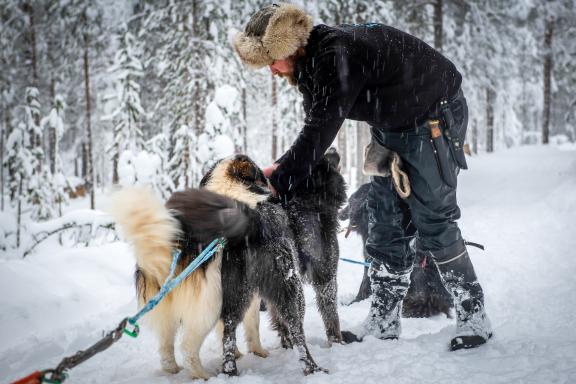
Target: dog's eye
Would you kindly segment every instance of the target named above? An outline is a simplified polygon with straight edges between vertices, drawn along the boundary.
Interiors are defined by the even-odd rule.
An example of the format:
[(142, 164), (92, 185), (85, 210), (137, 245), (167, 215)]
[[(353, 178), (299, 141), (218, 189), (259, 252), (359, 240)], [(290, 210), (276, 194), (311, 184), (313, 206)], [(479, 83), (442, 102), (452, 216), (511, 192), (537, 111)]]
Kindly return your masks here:
[(251, 175), (244, 175), (242, 178), (243, 180), (251, 183), (255, 183), (256, 181), (255, 177)]

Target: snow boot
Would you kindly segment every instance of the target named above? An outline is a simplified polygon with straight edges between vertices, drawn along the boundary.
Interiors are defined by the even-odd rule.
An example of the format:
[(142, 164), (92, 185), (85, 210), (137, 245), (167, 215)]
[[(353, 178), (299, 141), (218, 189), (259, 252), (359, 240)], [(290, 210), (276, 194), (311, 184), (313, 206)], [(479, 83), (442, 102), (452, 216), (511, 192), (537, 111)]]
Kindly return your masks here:
[(492, 331), (491, 324), (485, 312), (483, 291), (478, 281), (471, 261), (465, 248), (455, 255), (436, 262), (439, 271), (443, 282), (446, 289), (453, 295), (456, 312), (457, 322), (456, 337), (451, 340), (451, 350), (467, 349), (477, 347), (485, 343), (492, 335)]
[(371, 290), (372, 292), (369, 314), (358, 332), (360, 339), (367, 335), (371, 335), (382, 340), (391, 339), (398, 339), (401, 332), (401, 325), (400, 318), (402, 302), (410, 285), (410, 270), (400, 274), (394, 274), (389, 272), (384, 265), (373, 261), (369, 270)]

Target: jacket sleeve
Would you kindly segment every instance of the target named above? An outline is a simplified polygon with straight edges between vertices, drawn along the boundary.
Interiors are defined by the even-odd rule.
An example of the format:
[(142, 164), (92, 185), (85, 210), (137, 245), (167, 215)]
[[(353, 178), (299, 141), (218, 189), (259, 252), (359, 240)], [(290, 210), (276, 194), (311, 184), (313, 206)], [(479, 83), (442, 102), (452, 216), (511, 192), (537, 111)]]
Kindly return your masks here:
[(310, 107), (306, 114), (305, 124), (292, 146), (281, 158), (277, 160), (278, 166), (271, 176), (270, 181), (283, 200), (290, 200), (291, 192), (303, 179), (310, 174), (312, 168), (323, 155), (335, 138), (343, 122), (356, 100), (365, 83), (365, 77), (362, 72), (362, 68), (349, 56), (344, 47), (336, 47), (325, 50), (314, 57), (314, 63), (312, 99)]

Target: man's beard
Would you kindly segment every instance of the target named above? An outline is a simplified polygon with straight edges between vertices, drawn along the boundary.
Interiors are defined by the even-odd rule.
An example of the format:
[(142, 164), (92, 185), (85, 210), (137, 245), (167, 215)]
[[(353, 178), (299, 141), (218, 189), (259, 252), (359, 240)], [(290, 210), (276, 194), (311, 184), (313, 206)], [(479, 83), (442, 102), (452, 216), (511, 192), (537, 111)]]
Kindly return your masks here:
[(293, 73), (277, 73), (278, 76), (286, 79), (290, 85), (295, 86), (297, 85), (297, 82)]

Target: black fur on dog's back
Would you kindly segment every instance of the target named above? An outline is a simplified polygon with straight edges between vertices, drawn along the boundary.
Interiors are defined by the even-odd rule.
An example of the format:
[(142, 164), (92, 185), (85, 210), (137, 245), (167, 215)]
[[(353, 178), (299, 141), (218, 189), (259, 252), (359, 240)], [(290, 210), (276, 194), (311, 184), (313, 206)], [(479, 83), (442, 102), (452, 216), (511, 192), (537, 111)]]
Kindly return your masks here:
[[(311, 254), (302, 246), (302, 242), (308, 238), (310, 233), (314, 233), (314, 229), (320, 229), (320, 236), (316, 240), (326, 240), (331, 239), (336, 242), (335, 246), (338, 248), (336, 236), (339, 230), (338, 211), (346, 200), (346, 187), (344, 179), (338, 170), (340, 156), (332, 147), (319, 161), (308, 177), (297, 186), (293, 193), (293, 198), (286, 205), (292, 228), (297, 232), (296, 240), (299, 246), (299, 253), (301, 272), (305, 276), (313, 257), (322, 254), (322, 249), (317, 249)], [(338, 255), (333, 255), (327, 261), (323, 254), (321, 258), (323, 266), (333, 265), (338, 262)], [(322, 274), (327, 278), (331, 274), (327, 272)]]
[(180, 192), (175, 192), (166, 203), (166, 207), (171, 210), (173, 214), (184, 226), (183, 231), (188, 235), (188, 239), (197, 242), (204, 242), (209, 241), (217, 237), (225, 237), (229, 239), (233, 239), (244, 236), (249, 224), (248, 216), (249, 212), (244, 204), (209, 191), (207, 190), (190, 189)]

